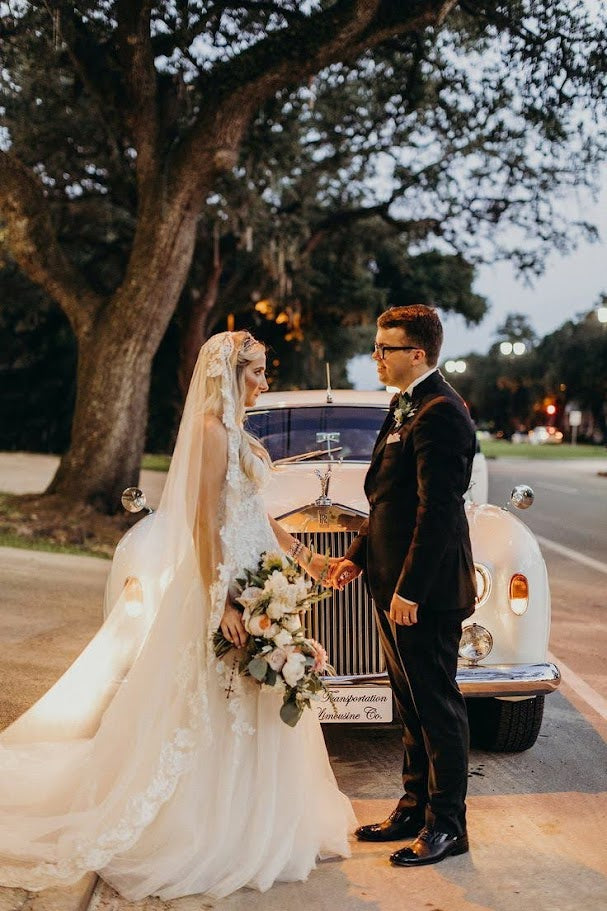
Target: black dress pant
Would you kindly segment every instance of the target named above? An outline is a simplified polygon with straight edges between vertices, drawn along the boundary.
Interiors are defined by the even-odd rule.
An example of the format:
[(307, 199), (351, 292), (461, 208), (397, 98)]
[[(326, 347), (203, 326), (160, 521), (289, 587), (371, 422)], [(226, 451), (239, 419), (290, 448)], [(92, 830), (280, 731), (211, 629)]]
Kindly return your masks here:
[(418, 623), (409, 626), (397, 624), (390, 620), (389, 612), (376, 607), (376, 615), (388, 672), (398, 711), (404, 727), (403, 737), (404, 749), (403, 778), (404, 793), (398, 806), (419, 814), (421, 822), (445, 832), (459, 835), (466, 831), (465, 809), (468, 769), (469, 733), (466, 705), (456, 682), (457, 661), (462, 622), (468, 614), (461, 612), (418, 612)]

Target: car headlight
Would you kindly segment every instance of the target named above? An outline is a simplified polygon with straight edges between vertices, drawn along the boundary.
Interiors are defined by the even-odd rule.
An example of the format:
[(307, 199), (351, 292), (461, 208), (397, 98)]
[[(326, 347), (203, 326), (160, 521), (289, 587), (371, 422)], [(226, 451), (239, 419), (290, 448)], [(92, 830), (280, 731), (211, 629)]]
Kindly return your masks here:
[(528, 608), (529, 592), (529, 587), (527, 577), (521, 573), (517, 573), (512, 576), (509, 586), (509, 601), (511, 609), (515, 614), (519, 616), (524, 614)]
[(476, 623), (473, 623), (463, 628), (459, 646), (459, 656), (474, 664), (487, 657), (493, 648), (493, 639), (491, 634), (488, 630)]
[(476, 606), (477, 608), (484, 604), (488, 598), (491, 591), (492, 582), (489, 570), (482, 564), (476, 563), (474, 564), (475, 572), (475, 576), (477, 592), (477, 599)]

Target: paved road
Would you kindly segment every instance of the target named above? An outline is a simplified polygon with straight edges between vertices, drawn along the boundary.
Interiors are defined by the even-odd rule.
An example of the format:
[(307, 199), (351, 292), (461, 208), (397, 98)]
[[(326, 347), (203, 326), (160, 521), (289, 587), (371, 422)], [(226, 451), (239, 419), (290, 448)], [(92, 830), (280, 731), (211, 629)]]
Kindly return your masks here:
[(516, 459), (489, 460), (489, 498), (491, 502), (502, 503), (506, 501), (513, 486), (518, 483), (529, 483), (536, 495), (535, 505), (524, 513), (518, 513), (535, 534), (580, 552), (589, 557), (607, 562), (607, 476), (599, 476), (600, 471), (607, 473), (607, 460), (543, 461)]
[[(216, 904), (219, 911), (291, 911), (304, 905), (334, 911), (482, 911), (580, 911), (606, 911), (607, 898), (607, 678), (604, 656), (607, 651), (607, 600), (604, 569), (606, 532), (603, 519), (607, 479), (595, 479), (587, 464), (490, 463), (490, 484), (501, 502), (515, 480), (526, 480), (536, 488), (537, 504), (522, 517), (543, 537), (582, 556), (590, 556), (596, 566), (549, 547), (543, 548), (550, 573), (554, 609), (551, 648), (564, 673), (562, 689), (547, 700), (545, 722), (537, 745), (525, 754), (499, 755), (474, 751), (471, 756), (469, 813), (472, 849), (471, 854), (416, 871), (393, 870), (387, 863), (387, 847), (355, 844), (351, 861), (323, 863), (306, 885), (280, 885), (264, 895), (242, 892)], [(80, 650), (99, 622), (106, 561), (0, 549), (0, 589), (3, 593), (0, 615), (0, 654), (4, 655), (0, 675), (0, 709), (5, 723), (43, 692)], [(361, 822), (384, 817), (399, 794), (400, 746), (398, 732), (392, 729), (357, 730), (332, 726), (325, 733), (339, 784), (353, 800)], [(15, 890), (0, 890), (0, 910), (67, 911), (87, 906), (90, 883), (83, 884), (78, 905), (74, 893), (32, 898)], [(195, 897), (168, 904), (152, 901), (130, 905), (99, 883), (89, 906), (91, 911), (198, 910), (210, 905)], [(577, 488), (576, 496), (552, 488)], [(575, 503), (587, 504), (580, 514)]]

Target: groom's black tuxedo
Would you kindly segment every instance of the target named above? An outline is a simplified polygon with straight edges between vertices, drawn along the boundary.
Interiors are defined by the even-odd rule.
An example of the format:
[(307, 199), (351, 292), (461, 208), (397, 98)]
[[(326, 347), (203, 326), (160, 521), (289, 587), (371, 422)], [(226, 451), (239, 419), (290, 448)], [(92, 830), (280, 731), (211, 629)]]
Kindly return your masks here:
[[(444, 831), (460, 834), (465, 828), (465, 798), (467, 778), (468, 728), (465, 704), (455, 681), (461, 621), (473, 613), (476, 593), (472, 554), (463, 498), (468, 487), (476, 445), (474, 428), (464, 402), (437, 370), (413, 388), (412, 411), (399, 430), (395, 428), (392, 409), (380, 430), (364, 485), (369, 504), (369, 517), (345, 556), (363, 568), (373, 600), (389, 677), (404, 726), (405, 759), (403, 773), (405, 792), (399, 806)], [(419, 605), (417, 623), (410, 626), (397, 624), (389, 619), (390, 603), (394, 592)]]

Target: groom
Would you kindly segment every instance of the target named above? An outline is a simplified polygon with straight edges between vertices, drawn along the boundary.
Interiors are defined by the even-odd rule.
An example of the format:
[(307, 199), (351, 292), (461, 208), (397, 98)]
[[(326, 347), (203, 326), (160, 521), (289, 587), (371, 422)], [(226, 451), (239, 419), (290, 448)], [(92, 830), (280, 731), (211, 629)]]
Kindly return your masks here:
[(422, 305), (391, 308), (379, 317), (373, 356), (381, 384), (400, 388), (376, 442), (365, 483), (370, 514), (344, 558), (332, 566), (331, 581), (340, 589), (364, 570), (373, 601), (390, 682), (404, 728), (403, 796), (388, 820), (358, 828), (356, 835), (362, 841), (412, 840), (410, 844), (391, 854), (391, 862), (402, 867), (429, 864), (468, 850), (465, 813), (469, 736), (466, 706), (455, 679), (462, 621), (473, 613), (476, 593), (473, 562), (463, 497), (469, 485), (476, 442), (473, 425), (464, 402), (436, 369), (443, 335), (437, 311)]

